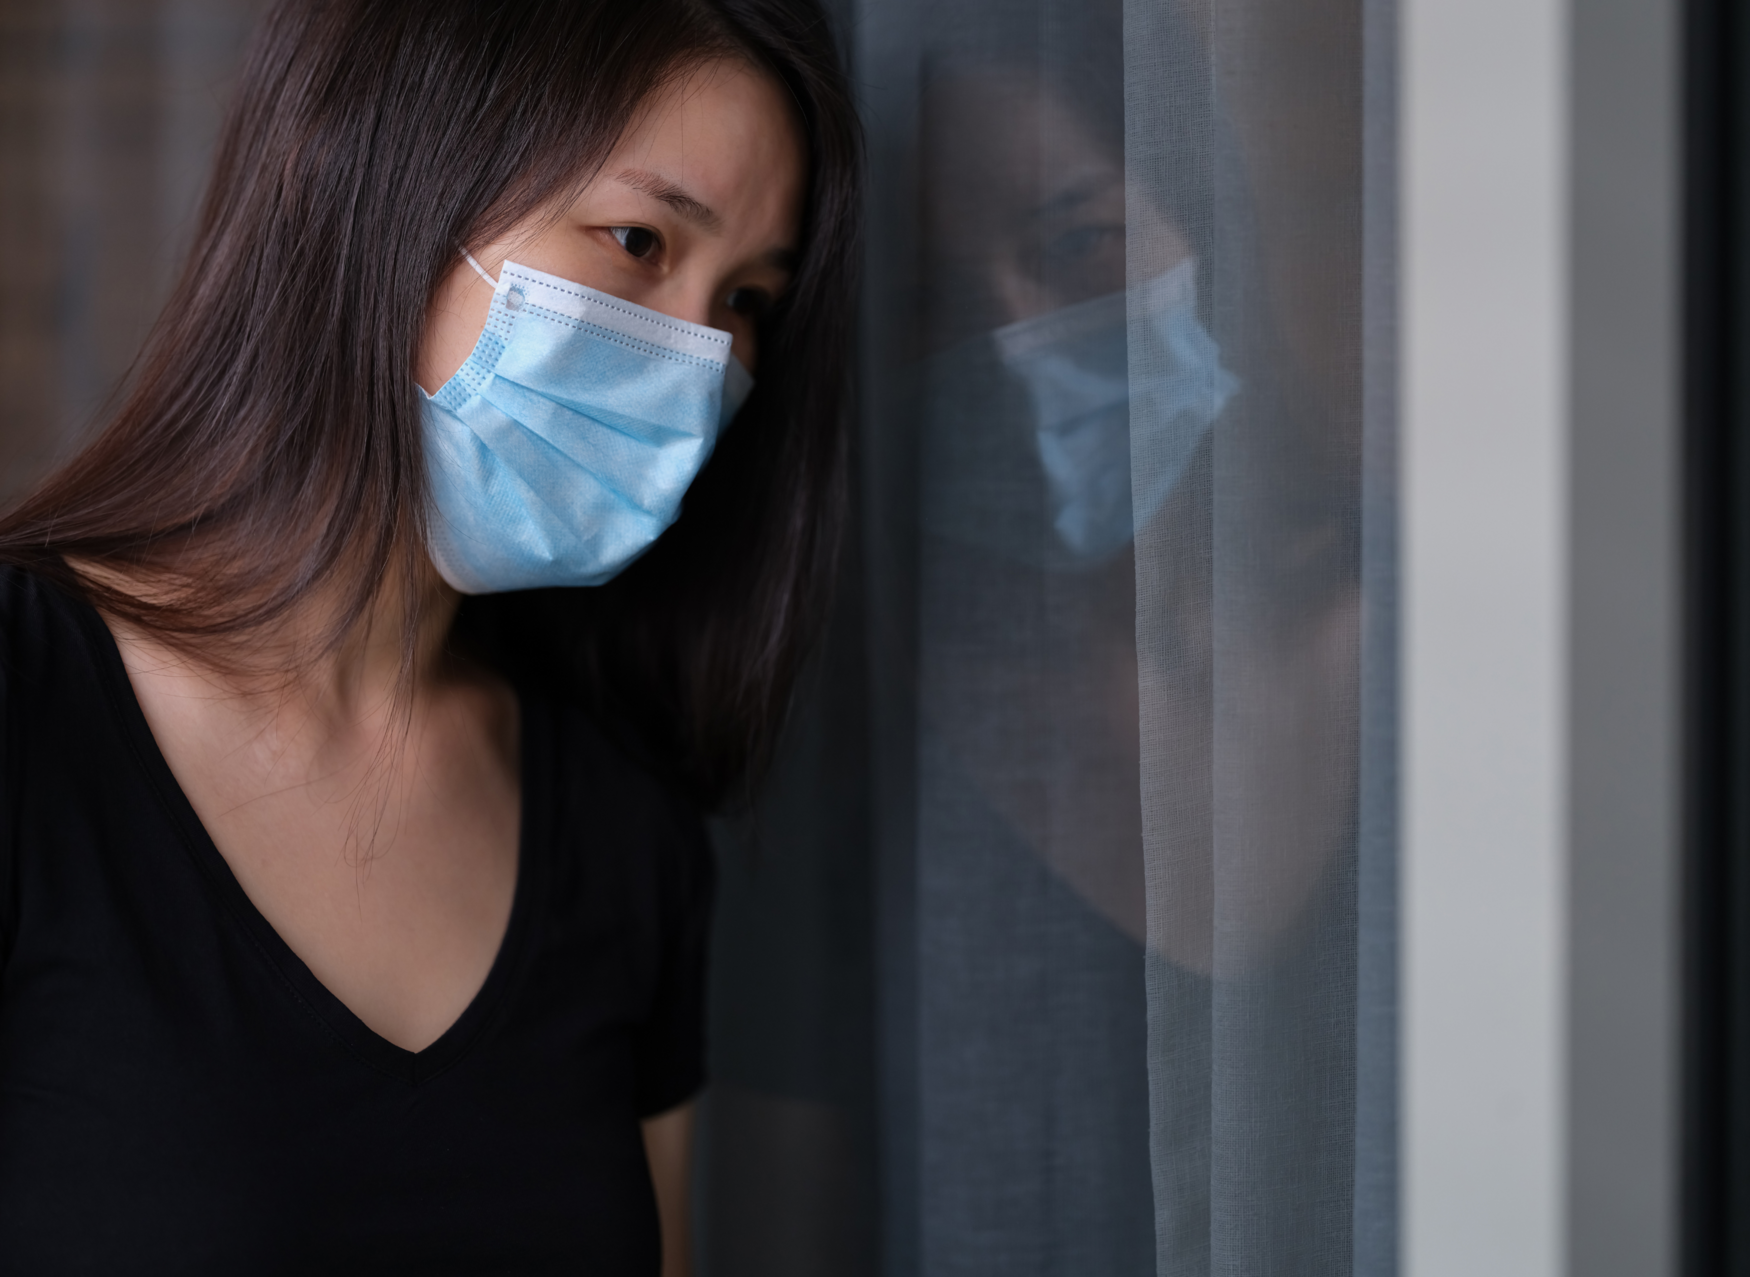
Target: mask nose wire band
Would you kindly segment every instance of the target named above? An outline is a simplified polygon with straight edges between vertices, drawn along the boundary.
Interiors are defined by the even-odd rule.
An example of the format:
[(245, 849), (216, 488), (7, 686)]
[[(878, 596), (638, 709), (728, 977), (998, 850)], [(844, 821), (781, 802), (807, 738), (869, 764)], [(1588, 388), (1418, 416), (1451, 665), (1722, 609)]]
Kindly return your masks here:
[(477, 273), (486, 282), (496, 291), (499, 282), (489, 275), (473, 256), (463, 249), (463, 255), (467, 262)]

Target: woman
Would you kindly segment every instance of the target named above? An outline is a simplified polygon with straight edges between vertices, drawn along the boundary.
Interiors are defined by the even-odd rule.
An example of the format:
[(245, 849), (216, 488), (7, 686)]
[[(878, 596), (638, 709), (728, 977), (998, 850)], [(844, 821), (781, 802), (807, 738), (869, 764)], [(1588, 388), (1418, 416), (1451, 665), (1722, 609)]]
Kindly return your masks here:
[(763, 762), (821, 607), (840, 509), (839, 397), (856, 241), (858, 134), (828, 30), (812, 0), (282, 0), (256, 34), (188, 267), (106, 431), (0, 524), (0, 963), (0, 1253), (15, 1272), (591, 1271), (684, 1272), (688, 1102), (702, 1080), (701, 973), (710, 868), (697, 812), (742, 793)]

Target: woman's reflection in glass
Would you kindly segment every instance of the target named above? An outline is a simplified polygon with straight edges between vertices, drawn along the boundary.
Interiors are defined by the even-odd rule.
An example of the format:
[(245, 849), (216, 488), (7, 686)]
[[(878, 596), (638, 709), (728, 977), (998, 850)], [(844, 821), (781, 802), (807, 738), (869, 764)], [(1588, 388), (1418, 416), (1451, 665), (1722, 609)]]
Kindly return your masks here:
[[(1214, 676), (1214, 427), (1249, 391), (1204, 324), (1195, 204), (1126, 180), (1119, 103), (1108, 85), (1019, 64), (940, 66), (924, 92), (923, 213), (927, 249), (924, 402), (925, 623), (933, 659), (925, 661), (924, 712), (956, 767), (1007, 826), (1091, 907), (1126, 934), (1194, 972), (1215, 970), (1218, 914), (1228, 959), (1249, 967), (1303, 916), (1348, 832), (1351, 810), (1356, 594), (1342, 567), (1341, 530), (1319, 514), (1255, 520), (1267, 552), (1241, 571), (1238, 594), (1276, 602), (1227, 632), (1242, 639), (1224, 654), (1221, 705)], [(1148, 792), (1162, 842), (1152, 938), (1144, 906), (1141, 768), (1142, 696), (1166, 723), (1169, 762)], [(1138, 590), (1168, 624), (1137, 660)], [(1223, 764), (1219, 859), (1215, 763), (1218, 747)], [(1140, 579), (1132, 534), (1149, 546)], [(1259, 447), (1256, 427), (1237, 448)]]

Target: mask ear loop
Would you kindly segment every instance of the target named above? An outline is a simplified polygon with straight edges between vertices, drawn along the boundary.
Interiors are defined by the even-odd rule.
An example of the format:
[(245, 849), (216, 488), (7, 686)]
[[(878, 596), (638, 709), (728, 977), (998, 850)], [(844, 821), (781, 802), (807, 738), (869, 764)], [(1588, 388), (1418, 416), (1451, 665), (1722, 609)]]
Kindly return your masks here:
[(467, 262), (477, 273), (486, 282), (496, 291), (498, 287), (498, 281), (488, 274), (472, 255), (464, 248), (463, 255)]

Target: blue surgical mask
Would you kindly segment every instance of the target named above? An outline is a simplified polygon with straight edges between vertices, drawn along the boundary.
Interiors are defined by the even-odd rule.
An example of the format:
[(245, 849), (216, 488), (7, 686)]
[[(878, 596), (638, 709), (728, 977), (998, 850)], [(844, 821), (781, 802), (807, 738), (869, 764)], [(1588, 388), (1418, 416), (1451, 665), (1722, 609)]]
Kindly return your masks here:
[(453, 377), (422, 403), (430, 498), (430, 554), (444, 580), (465, 594), (603, 584), (638, 558), (679, 515), (683, 495), (752, 387), (752, 378), (730, 352), (730, 333), (675, 319), (571, 282), (506, 261), (495, 281), (470, 256), (467, 261), (495, 288), (488, 319), (474, 350)]
[(1219, 349), (1197, 318), (1195, 262), (1188, 259), (1129, 293), (1111, 294), (1008, 325), (991, 334), (1000, 361), (1025, 389), (1031, 409), (1034, 440), (1046, 480), (1052, 528), (1072, 559), (1099, 560), (1121, 548), (1160, 509), (1239, 383), (1221, 364)]

